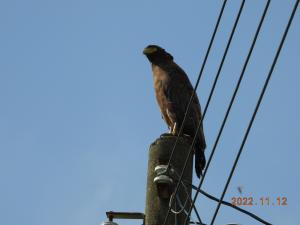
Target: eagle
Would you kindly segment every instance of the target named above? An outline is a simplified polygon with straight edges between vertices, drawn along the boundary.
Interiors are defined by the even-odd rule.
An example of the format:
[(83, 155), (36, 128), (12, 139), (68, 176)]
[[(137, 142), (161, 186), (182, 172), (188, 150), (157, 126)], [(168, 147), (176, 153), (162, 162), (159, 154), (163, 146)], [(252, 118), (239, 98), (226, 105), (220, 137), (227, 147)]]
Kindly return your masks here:
[[(155, 93), (157, 102), (160, 108), (163, 120), (165, 121), (172, 135), (178, 135), (180, 129), (183, 121), (186, 110), (194, 89), (187, 75), (182, 68), (175, 63), (172, 55), (159, 46), (155, 45), (149, 45), (143, 50), (143, 54), (147, 57), (151, 64), (152, 69)], [(191, 103), (189, 113), (185, 121), (182, 134), (189, 137), (194, 138), (198, 126), (201, 120), (201, 108), (196, 92)], [(196, 173), (199, 178), (206, 163), (204, 152), (206, 144), (202, 123), (197, 136), (194, 149), (195, 155), (195, 167)]]

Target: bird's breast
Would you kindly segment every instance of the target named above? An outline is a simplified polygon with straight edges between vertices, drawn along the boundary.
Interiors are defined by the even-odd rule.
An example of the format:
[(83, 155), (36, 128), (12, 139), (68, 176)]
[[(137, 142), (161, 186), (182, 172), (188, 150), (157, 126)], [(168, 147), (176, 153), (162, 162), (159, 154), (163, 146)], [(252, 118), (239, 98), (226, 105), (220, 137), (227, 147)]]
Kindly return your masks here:
[(158, 103), (162, 111), (163, 112), (166, 107), (168, 103), (168, 100), (165, 94), (165, 90), (164, 90), (168, 85), (170, 78), (166, 72), (158, 66), (154, 65), (152, 65), (153, 76), (154, 86), (156, 97)]
[(166, 71), (165, 71), (158, 66), (156, 65), (152, 65), (153, 76), (154, 86), (156, 91), (157, 91), (163, 88), (163, 86), (167, 84), (169, 82), (170, 78)]
[(166, 95), (165, 89), (168, 85), (170, 80), (170, 78), (167, 72), (162, 69), (158, 66), (154, 65), (152, 65), (153, 76), (154, 86), (157, 102), (159, 106), (164, 120), (165, 120), (169, 127), (171, 127), (172, 123), (172, 122), (169, 117), (168, 113), (168, 109), (169, 101)]

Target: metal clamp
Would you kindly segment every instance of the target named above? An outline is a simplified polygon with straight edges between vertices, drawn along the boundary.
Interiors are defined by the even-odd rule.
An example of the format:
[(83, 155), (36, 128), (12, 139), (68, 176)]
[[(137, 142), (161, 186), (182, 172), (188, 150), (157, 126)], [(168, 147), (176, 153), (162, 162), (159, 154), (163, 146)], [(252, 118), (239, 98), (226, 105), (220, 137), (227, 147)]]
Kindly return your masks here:
[(143, 224), (141, 225), (145, 225), (145, 215), (144, 213), (134, 212), (118, 212), (108, 211), (110, 212), (106, 212), (107, 218), (110, 220), (105, 222), (104, 222), (100, 225), (118, 225), (117, 223), (113, 222), (113, 219), (139, 219), (143, 220)]

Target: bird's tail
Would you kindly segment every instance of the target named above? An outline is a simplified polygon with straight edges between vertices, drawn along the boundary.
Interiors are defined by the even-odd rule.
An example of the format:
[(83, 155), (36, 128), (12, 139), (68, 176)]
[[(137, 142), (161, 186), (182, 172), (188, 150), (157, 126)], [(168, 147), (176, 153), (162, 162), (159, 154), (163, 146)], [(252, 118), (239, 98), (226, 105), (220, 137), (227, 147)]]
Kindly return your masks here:
[(206, 162), (205, 156), (204, 153), (205, 146), (201, 145), (201, 143), (199, 139), (198, 139), (195, 144), (195, 169), (197, 177), (198, 177), (199, 179), (202, 174), (202, 170), (204, 169)]

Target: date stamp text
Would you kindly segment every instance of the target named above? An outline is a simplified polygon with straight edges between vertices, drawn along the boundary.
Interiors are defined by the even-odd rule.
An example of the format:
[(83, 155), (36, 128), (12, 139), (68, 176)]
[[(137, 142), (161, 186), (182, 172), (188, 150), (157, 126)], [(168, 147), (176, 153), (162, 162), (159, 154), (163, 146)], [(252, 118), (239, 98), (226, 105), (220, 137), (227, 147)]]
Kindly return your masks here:
[(278, 198), (264, 197), (257, 198), (251, 197), (232, 197), (231, 200), (231, 204), (237, 206), (287, 206), (288, 204), (287, 197), (276, 197)]

